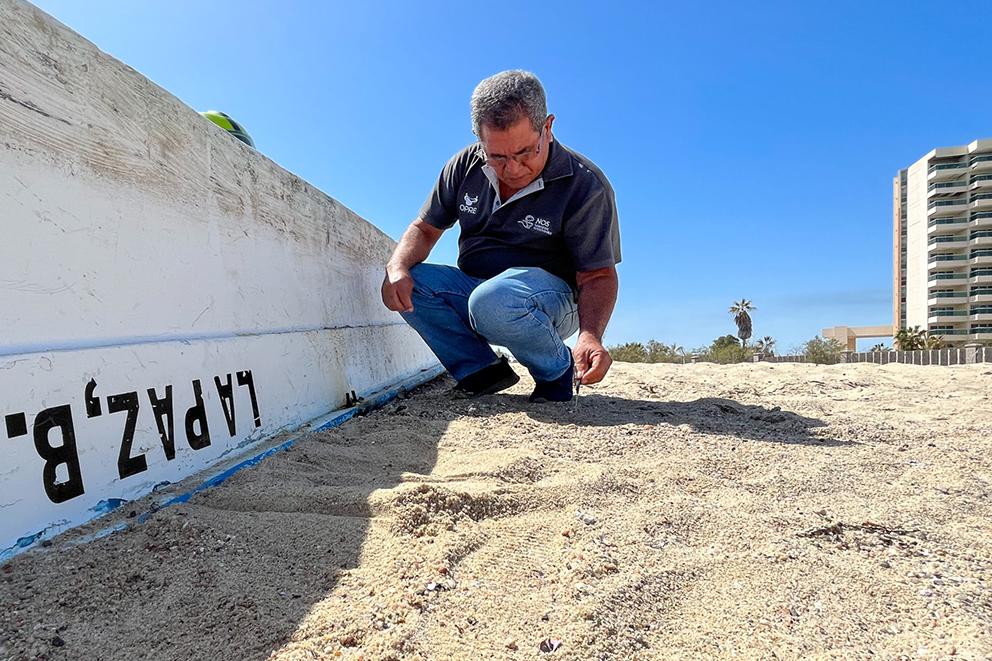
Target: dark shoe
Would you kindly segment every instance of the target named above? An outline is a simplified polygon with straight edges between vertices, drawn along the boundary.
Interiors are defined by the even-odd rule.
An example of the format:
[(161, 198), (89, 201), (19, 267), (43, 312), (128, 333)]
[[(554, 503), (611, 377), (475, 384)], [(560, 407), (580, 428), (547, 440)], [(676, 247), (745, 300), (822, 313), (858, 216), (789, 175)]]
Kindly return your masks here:
[(573, 396), (574, 378), (574, 360), (570, 360), (570, 365), (563, 375), (551, 382), (537, 381), (534, 390), (530, 396), (529, 401), (534, 403), (555, 402), (570, 402)]
[(461, 399), (472, 398), (495, 393), (501, 391), (514, 385), (519, 381), (519, 377), (509, 364), (505, 357), (501, 357), (499, 362), (484, 368), (465, 377), (448, 393), (452, 399)]

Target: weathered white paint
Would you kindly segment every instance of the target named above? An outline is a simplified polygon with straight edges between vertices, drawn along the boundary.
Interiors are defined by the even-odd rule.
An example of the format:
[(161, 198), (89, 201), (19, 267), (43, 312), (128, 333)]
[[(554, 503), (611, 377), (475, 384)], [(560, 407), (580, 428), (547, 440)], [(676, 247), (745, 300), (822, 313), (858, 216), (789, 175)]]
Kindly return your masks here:
[[(0, 513), (0, 553), (24, 538), (41, 538), (99, 514), (112, 499), (132, 499), (203, 468), (227, 454), (343, 405), (346, 392), (376, 390), (437, 363), (417, 335), (378, 301), (382, 267), (394, 244), (387, 236), (337, 202), (234, 139), (133, 70), (110, 57), (39, 10), (20, 0), (0, 0)], [(44, 488), (46, 453), (55, 454), (65, 441), (61, 427), (37, 438), (33, 427), (64, 404), (70, 407), (83, 494), (55, 503)], [(109, 411), (111, 396), (135, 392), (138, 404), (131, 457), (142, 456), (148, 469), (121, 479), (119, 455), (129, 413)], [(176, 458), (167, 460), (147, 390), (161, 396), (172, 385)], [(199, 380), (209, 429), (210, 445), (194, 450), (187, 439), (185, 415), (194, 404), (193, 380)], [(230, 431), (215, 377), (225, 386), (229, 374), (233, 388), (234, 434)], [(247, 385), (238, 387), (238, 372), (251, 371), (261, 421), (256, 427)], [(55, 484), (77, 485), (66, 461), (49, 461)], [(91, 379), (102, 414), (88, 418), (85, 394)], [(27, 434), (18, 434), (23, 413)]]

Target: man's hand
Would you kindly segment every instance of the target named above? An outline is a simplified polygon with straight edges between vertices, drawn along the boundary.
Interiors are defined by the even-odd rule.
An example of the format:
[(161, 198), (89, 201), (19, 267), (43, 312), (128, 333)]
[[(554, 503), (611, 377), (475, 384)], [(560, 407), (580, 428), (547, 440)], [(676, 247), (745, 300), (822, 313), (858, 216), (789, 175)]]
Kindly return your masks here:
[(606, 375), (613, 361), (601, 341), (617, 297), (618, 283), (615, 266), (575, 273), (579, 292), (578, 293), (579, 335), (573, 354), (576, 372), (582, 384), (594, 384), (600, 382)]
[(422, 220), (418, 219), (411, 223), (401, 238), (386, 266), (386, 274), (381, 289), (382, 301), (389, 310), (397, 312), (413, 312), (412, 296), (413, 280), (410, 271), (413, 266), (422, 262), (427, 258), (431, 250), (444, 231), (434, 227)]
[(583, 385), (596, 384), (604, 378), (613, 362), (609, 353), (597, 338), (592, 333), (580, 333), (575, 347), (572, 352), (575, 363), (576, 374)]
[(388, 309), (397, 312), (413, 312), (412, 298), (413, 280), (409, 270), (403, 269), (387, 269), (381, 289), (382, 301)]

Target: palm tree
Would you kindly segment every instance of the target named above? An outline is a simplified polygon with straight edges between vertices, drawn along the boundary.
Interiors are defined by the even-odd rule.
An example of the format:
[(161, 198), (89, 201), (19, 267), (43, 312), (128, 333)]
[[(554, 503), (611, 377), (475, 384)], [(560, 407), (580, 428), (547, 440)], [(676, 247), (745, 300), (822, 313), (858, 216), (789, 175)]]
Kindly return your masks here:
[(741, 339), (742, 345), (746, 347), (746, 343), (752, 334), (752, 322), (749, 313), (757, 309), (748, 299), (742, 299), (736, 302), (730, 307), (729, 312), (735, 315), (734, 319), (738, 329), (738, 337)]
[(927, 332), (922, 330), (919, 325), (913, 327), (899, 330), (894, 337), (896, 347), (902, 351), (908, 351), (917, 350), (925, 348)]
[(776, 342), (771, 336), (764, 336), (762, 339), (758, 340), (756, 349), (760, 352), (770, 356), (774, 356), (774, 349)]
[(883, 343), (879, 343), (870, 348), (870, 352), (874, 353), (875, 352), (884, 352), (889, 350)]
[(893, 338), (894, 340), (894, 347), (900, 351), (907, 351), (912, 344), (912, 336), (908, 328), (902, 328), (896, 332)]
[(925, 334), (924, 343), (922, 348), (933, 350), (942, 349), (944, 345), (942, 337), (937, 335), (932, 335), (927, 332)]

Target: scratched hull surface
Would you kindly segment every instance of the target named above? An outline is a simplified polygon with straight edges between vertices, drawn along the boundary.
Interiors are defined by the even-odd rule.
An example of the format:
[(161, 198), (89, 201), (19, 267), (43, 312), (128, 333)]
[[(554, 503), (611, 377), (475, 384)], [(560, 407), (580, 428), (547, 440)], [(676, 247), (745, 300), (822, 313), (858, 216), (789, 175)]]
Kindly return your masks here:
[(437, 363), (420, 338), (377, 300), (382, 267), (394, 244), (386, 235), (337, 202), (223, 132), (156, 85), (30, 5), (17, 0), (0, 0), (0, 281), (0, 509), (0, 553), (16, 549), (77, 524), (165, 482), (176, 481), (262, 439), (344, 405), (346, 392), (377, 390)]

